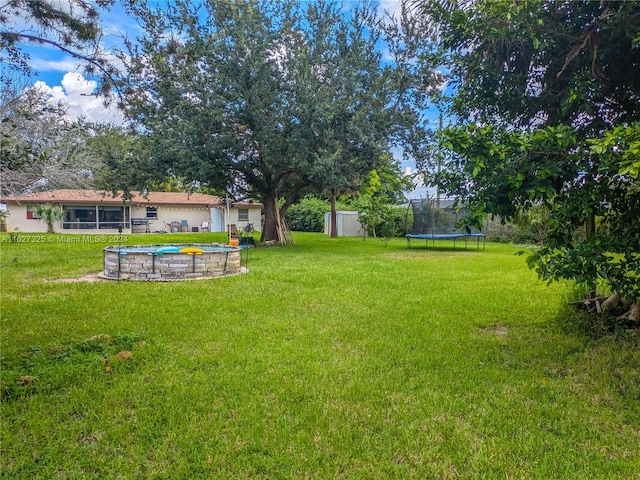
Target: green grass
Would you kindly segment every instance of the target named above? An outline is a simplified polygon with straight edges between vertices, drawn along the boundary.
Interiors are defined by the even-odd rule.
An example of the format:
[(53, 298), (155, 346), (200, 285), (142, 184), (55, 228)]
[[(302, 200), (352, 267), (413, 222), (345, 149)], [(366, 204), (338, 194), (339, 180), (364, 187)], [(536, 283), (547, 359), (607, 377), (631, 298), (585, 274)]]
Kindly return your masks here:
[[(11, 243), (0, 237), (2, 399), (1, 403), (0, 475), (4, 478), (121, 478), (406, 479), (419, 478), (628, 479), (640, 476), (640, 339), (637, 333), (592, 337), (559, 321), (571, 288), (564, 285), (543, 286), (511, 245), (488, 244), (485, 251), (439, 243), (436, 249), (407, 248), (404, 239), (392, 240), (386, 248), (381, 240), (331, 239), (319, 234), (297, 234), (295, 246), (251, 249), (248, 275), (203, 281), (164, 283), (127, 282), (59, 283), (54, 280), (100, 271), (103, 243), (66, 244), (49, 235), (44, 243)], [(129, 243), (223, 241), (218, 234), (129, 235)], [(119, 361), (115, 354), (131, 350), (133, 359)], [(27, 375), (33, 378), (24, 386), (19, 379)]]

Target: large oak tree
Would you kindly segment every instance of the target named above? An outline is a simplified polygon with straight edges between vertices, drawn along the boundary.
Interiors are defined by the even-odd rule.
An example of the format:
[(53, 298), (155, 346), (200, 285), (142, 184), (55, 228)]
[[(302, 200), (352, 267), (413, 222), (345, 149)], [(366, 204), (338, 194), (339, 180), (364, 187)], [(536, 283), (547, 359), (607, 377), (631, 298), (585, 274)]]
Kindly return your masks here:
[(309, 192), (342, 188), (362, 181), (393, 144), (403, 144), (410, 151), (411, 130), (422, 125), (421, 110), (433, 80), (401, 67), (395, 60), (413, 55), (429, 41), (391, 45), (389, 58), (384, 58), (380, 46), (390, 25), (377, 19), (375, 10), (366, 5), (357, 6), (348, 17), (334, 2), (224, 2), (212, 1), (195, 4), (181, 0), (155, 10), (139, 4), (136, 11), (146, 34), (132, 47), (126, 98), (130, 117), (141, 124), (151, 140), (156, 171), (160, 176), (169, 173), (214, 188), (225, 188), (234, 196), (251, 195), (264, 203), (263, 240), (282, 240), (279, 221), (288, 207)]

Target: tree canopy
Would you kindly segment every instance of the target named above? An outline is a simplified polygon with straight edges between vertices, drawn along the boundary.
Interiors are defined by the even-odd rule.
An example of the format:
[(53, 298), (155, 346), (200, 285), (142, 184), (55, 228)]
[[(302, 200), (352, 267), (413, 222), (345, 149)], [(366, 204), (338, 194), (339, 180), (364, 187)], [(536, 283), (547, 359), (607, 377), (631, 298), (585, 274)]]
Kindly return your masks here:
[(87, 139), (91, 134), (91, 127), (84, 122), (72, 122), (66, 117), (67, 107), (61, 102), (54, 103), (43, 91), (31, 85), (33, 74), (28, 46), (38, 46), (63, 52), (76, 58), (87, 73), (101, 80), (99, 93), (108, 93), (114, 85), (116, 67), (102, 45), (102, 34), (99, 10), (109, 8), (115, 0), (71, 0), (63, 2), (47, 0), (36, 1), (24, 0), (12, 0), (3, 3), (0, 9), (0, 194), (5, 195), (57, 188), (80, 188), (90, 186), (94, 175), (99, 166), (95, 156), (85, 149)]
[(570, 279), (593, 287), (601, 282), (636, 302), (640, 297), (640, 178), (640, 2), (632, 1), (621, 2), (528, 0), (520, 2), (495, 1), (465, 2), (459, 7), (447, 2), (429, 2), (429, 11), (440, 27), (441, 51), (437, 59), (449, 68), (455, 92), (448, 100), (449, 114), (459, 119), (459, 124), (445, 130), (441, 145), (448, 150), (449, 164), (438, 180), (447, 193), (461, 197), (476, 213), (468, 220), (477, 224), (488, 213), (509, 220), (519, 212), (543, 204), (551, 210), (547, 243), (528, 260), (545, 279)]
[(101, 79), (101, 93), (107, 93), (113, 86), (117, 70), (101, 44), (102, 34), (99, 12), (99, 8), (109, 8), (115, 0), (69, 0), (62, 2), (47, 0), (12, 0), (3, 3), (0, 13), (0, 61), (11, 68), (0, 70), (0, 84), (6, 85), (14, 80), (12, 72), (18, 72), (27, 76), (31, 76), (30, 56), (25, 47), (31, 45), (53, 48), (70, 55), (79, 60), (86, 72)]
[[(141, 4), (135, 8), (146, 34), (132, 47), (126, 95), (129, 116), (144, 126), (154, 147), (155, 169), (161, 176), (169, 172), (214, 188), (224, 188), (233, 196), (253, 195), (263, 201), (265, 216), (263, 240), (278, 239), (277, 217), (305, 194), (362, 182), (395, 143), (410, 147), (411, 131), (423, 124), (420, 109), (428, 99), (423, 93), (434, 83), (383, 57), (379, 43), (392, 32), (368, 5), (359, 5), (348, 19), (334, 2), (200, 2), (175, 1), (165, 8), (153, 9)], [(425, 46), (427, 41), (398, 45), (390, 50), (390, 57), (407, 58)]]
[(91, 182), (95, 171), (99, 163), (86, 147), (86, 141), (90, 134), (88, 125), (83, 122), (72, 122), (66, 116), (66, 106), (60, 103), (53, 104), (45, 93), (34, 87), (25, 90), (6, 104), (0, 102), (0, 113), (2, 120), (0, 124), (0, 195), (17, 195), (29, 191), (46, 190), (58, 188), (86, 188)]

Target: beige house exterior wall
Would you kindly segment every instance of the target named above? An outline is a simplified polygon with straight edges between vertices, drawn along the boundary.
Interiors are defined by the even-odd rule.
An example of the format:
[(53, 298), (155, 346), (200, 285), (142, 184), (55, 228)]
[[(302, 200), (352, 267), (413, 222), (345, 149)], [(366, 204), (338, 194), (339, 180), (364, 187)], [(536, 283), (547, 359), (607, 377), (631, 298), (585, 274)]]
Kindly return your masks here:
[[(210, 209), (203, 207), (192, 207), (170, 206), (160, 205), (156, 206), (157, 210), (157, 218), (147, 218), (147, 206), (135, 205), (131, 209), (131, 219), (147, 219), (149, 223), (149, 231), (154, 232), (158, 231), (171, 232), (173, 228), (178, 228), (178, 231), (191, 232), (193, 227), (197, 227), (200, 232), (200, 227), (203, 222), (210, 222)], [(133, 226), (134, 233), (139, 233), (145, 231), (143, 226)], [(183, 229), (182, 224), (185, 220), (188, 226)]]
[[(262, 209), (256, 206), (250, 207), (246, 205), (239, 205), (230, 208), (228, 225), (235, 225), (239, 233), (243, 230), (246, 225), (252, 223), (255, 231), (261, 231)], [(248, 213), (249, 217), (248, 221), (239, 221), (239, 209), (248, 209)]]
[[(198, 227), (198, 232), (203, 222), (211, 222), (211, 215), (210, 208), (204, 207), (171, 206), (157, 205), (157, 218), (147, 218), (147, 205), (132, 205), (130, 213), (132, 219), (144, 219), (149, 221), (148, 231), (153, 232), (160, 231), (171, 232), (173, 227), (180, 231), (191, 232), (194, 227)], [(35, 233), (45, 233), (47, 229), (46, 224), (40, 219), (27, 219), (27, 204), (8, 203), (7, 231), (13, 231), (17, 229), (22, 232)], [(238, 222), (238, 207), (231, 207), (229, 213), (230, 220), (229, 224), (235, 224), (240, 232), (247, 223), (253, 223), (256, 231), (261, 231), (261, 208), (257, 206), (249, 208), (249, 221)], [(54, 225), (56, 233), (86, 234), (91, 233), (102, 233), (106, 234), (117, 233), (117, 229), (102, 229), (98, 230), (78, 229), (64, 229), (61, 220)], [(145, 233), (146, 227), (132, 225), (132, 229), (124, 229), (123, 233)], [(183, 231), (182, 224), (183, 219), (187, 221), (187, 227)]]
[[(46, 225), (41, 219), (27, 219), (27, 205), (21, 204), (9, 204), (7, 210), (8, 210), (7, 223), (7, 230), (10, 232), (19, 229), (19, 231), (35, 233), (45, 233), (47, 229)], [(57, 232), (62, 232), (62, 226), (61, 221), (54, 225)]]

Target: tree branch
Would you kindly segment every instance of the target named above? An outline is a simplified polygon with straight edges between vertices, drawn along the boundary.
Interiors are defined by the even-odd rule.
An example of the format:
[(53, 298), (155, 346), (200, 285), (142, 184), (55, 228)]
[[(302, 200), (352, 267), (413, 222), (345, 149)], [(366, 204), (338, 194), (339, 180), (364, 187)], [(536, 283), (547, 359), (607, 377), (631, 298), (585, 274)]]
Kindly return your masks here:
[(66, 47), (58, 41), (56, 41), (29, 34), (3, 31), (0, 31), (0, 38), (5, 38), (18, 37), (23, 39), (28, 42), (50, 45), (63, 52), (69, 54), (75, 58), (79, 59), (97, 68), (102, 73), (104, 78), (108, 79), (110, 84), (114, 89), (119, 100), (122, 101), (122, 96), (114, 78), (114, 74), (117, 70), (107, 62), (113, 69), (106, 68), (102, 63), (107, 61), (95, 55), (92, 56), (83, 54)]

